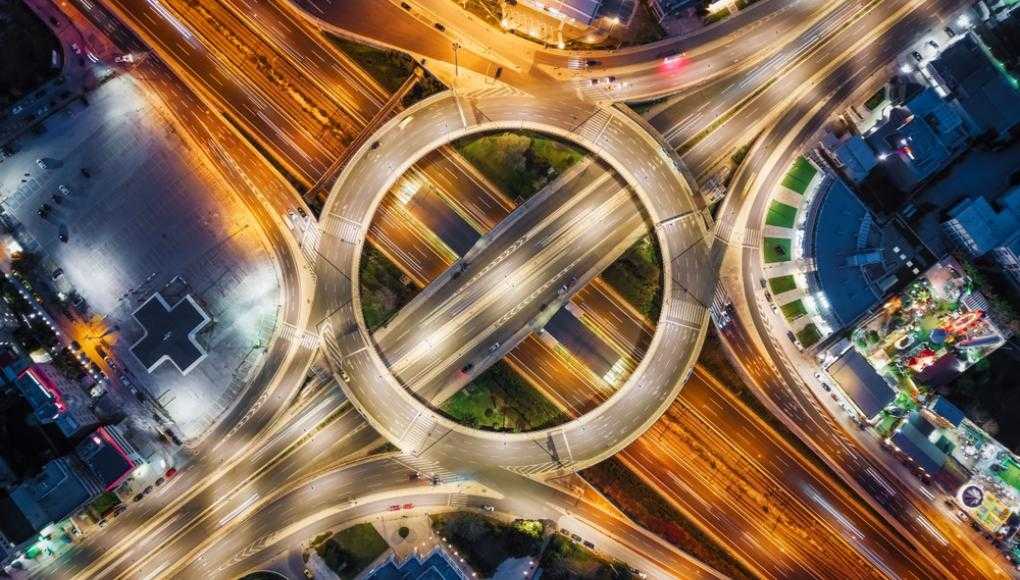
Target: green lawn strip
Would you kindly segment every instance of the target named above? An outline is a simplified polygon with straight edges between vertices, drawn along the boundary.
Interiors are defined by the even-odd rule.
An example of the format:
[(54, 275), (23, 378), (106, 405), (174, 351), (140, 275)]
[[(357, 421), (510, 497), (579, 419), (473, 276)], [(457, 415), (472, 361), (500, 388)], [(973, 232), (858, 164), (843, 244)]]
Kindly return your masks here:
[(796, 333), (796, 337), (803, 347), (809, 348), (819, 341), (821, 338), (821, 334), (814, 323), (810, 323)]
[(1011, 460), (1008, 460), (1003, 463), (1003, 469), (997, 474), (1000, 479), (1015, 489), (1020, 491), (1020, 465)]
[(792, 290), (796, 288), (796, 283), (793, 275), (786, 275), (769, 279), (768, 282), (771, 292), (776, 295)]
[(883, 87), (878, 90), (865, 101), (864, 105), (868, 110), (873, 111), (885, 100), (886, 94), (886, 87)]
[(579, 472), (581, 476), (589, 482), (630, 518), (644, 528), (728, 577), (737, 579), (754, 577), (722, 547), (711, 540), (696, 524), (689, 520), (617, 459), (610, 458)]
[(121, 503), (117, 496), (111, 492), (106, 492), (102, 494), (91, 503), (89, 507), (95, 514), (101, 518), (111, 511), (116, 506)]
[(583, 152), (567, 144), (547, 136), (532, 132), (502, 132), (467, 137), (454, 142), (453, 146), (482, 173), (512, 198), (522, 201), (532, 196), (565, 170), (584, 157)]
[(791, 170), (788, 174), (794, 176), (796, 179), (805, 183), (809, 183), (817, 173), (817, 169), (812, 165), (802, 156), (796, 159), (792, 165)]
[(883, 411), (880, 414), (881, 417), (875, 425), (875, 429), (878, 434), (883, 437), (890, 436), (894, 427), (899, 423), (900, 419)]
[(727, 7), (714, 12), (707, 15), (703, 18), (703, 21), (706, 26), (722, 20), (731, 15), (731, 10)]
[[(400, 52), (382, 49), (327, 34), (326, 36), (341, 50), (378, 82), (388, 92), (393, 94), (412, 75), (416, 65), (414, 59)], [(403, 104), (407, 106), (447, 88), (427, 71), (425, 75), (403, 100)]]
[(405, 283), (406, 279), (397, 267), (373, 246), (366, 245), (360, 262), (360, 288), (363, 314), (368, 330), (374, 330), (383, 324), (418, 293), (419, 289), (409, 282)]
[(573, 541), (557, 534), (552, 536), (542, 555), (539, 565), (542, 571), (541, 578), (548, 580), (566, 580), (580, 578), (587, 578), (611, 580), (620, 580), (634, 578), (627, 565), (621, 562), (612, 562), (601, 558), (588, 549)]
[(766, 224), (779, 227), (788, 228), (792, 228), (795, 222), (795, 218), (797, 211), (796, 207), (777, 201), (772, 201), (768, 210), (766, 220)]
[(439, 409), (452, 419), (469, 427), (496, 431), (519, 432), (552, 426), (566, 421), (567, 417), (538, 391), (521, 378), (506, 363), (499, 361), (476, 378), (444, 403)]
[(791, 322), (807, 314), (807, 312), (802, 300), (798, 299), (797, 300), (787, 303), (781, 306), (781, 310), (785, 318)]
[(414, 68), (413, 60), (398, 52), (384, 50), (338, 37), (329, 36), (330, 40), (367, 72), (389, 92), (395, 92), (412, 73)]
[(789, 261), (791, 258), (791, 240), (784, 238), (765, 237), (763, 241), (763, 247), (764, 259), (766, 263), (773, 263)]
[(602, 273), (602, 278), (628, 301), (633, 307), (652, 320), (656, 319), (661, 305), (662, 272), (659, 249), (655, 237), (647, 236), (638, 241)]
[(533, 520), (517, 520), (510, 524), (505, 524), (497, 520), (469, 512), (455, 512), (431, 516), (433, 530), (452, 544), (464, 558), (467, 564), (482, 577), (491, 577), (500, 563), (507, 559), (538, 555), (541, 546), (544, 529), (541, 523)]
[(808, 182), (799, 180), (789, 173), (783, 179), (781, 183), (784, 187), (804, 196), (808, 186)]
[(316, 551), (329, 567), (342, 579), (354, 578), (384, 552), (388, 549), (388, 545), (370, 523), (363, 523), (345, 529), (335, 534), (327, 540), (315, 546)]

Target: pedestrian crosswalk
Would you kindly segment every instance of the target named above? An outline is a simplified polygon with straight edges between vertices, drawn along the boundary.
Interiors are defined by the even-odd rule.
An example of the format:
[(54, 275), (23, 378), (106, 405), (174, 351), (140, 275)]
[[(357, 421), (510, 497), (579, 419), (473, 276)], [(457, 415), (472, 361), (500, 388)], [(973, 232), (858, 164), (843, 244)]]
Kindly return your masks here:
[(601, 108), (596, 111), (578, 127), (576, 128), (575, 133), (582, 141), (597, 142), (613, 119), (612, 113), (607, 109)]
[(461, 481), (465, 479), (465, 477), (445, 467), (439, 463), (431, 459), (407, 453), (403, 453), (396, 460), (408, 468), (409, 470), (418, 474), (421, 479), (434, 481), (440, 484), (446, 484)]
[(317, 334), (299, 328), (287, 322), (283, 322), (281, 326), (281, 333), (280, 337), (285, 340), (293, 341), (299, 344), (299, 348), (313, 350), (319, 347), (320, 343), (320, 338)]
[(362, 229), (361, 224), (349, 218), (339, 215), (333, 213), (329, 213), (323, 217), (321, 232), (352, 244), (356, 243), (360, 240), (360, 236)]

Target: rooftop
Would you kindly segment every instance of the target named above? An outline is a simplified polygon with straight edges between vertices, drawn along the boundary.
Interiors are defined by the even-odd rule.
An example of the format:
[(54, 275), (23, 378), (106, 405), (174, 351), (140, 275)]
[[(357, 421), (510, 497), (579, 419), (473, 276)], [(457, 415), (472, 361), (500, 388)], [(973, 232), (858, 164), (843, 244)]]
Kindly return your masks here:
[(68, 517), (97, 494), (99, 489), (80, 469), (73, 457), (62, 457), (48, 462), (42, 472), (33, 479), (22, 483), (11, 492), (11, 497), (25, 518), (36, 531), (50, 523)]
[(870, 418), (875, 416), (895, 398), (895, 392), (885, 380), (857, 350), (852, 348), (844, 353), (833, 365), (828, 368), (828, 372), (844, 391), (862, 411), (864, 415)]
[(136, 462), (132, 459), (126, 447), (127, 444), (115, 429), (111, 427), (102, 427), (93, 432), (78, 445), (77, 454), (107, 492), (120, 484), (131, 472), (136, 466)]
[(398, 566), (392, 555), (386, 564), (367, 577), (371, 580), (459, 580), (463, 577), (456, 568), (449, 562), (440, 549), (436, 549), (428, 558), (422, 560), (419, 556), (414, 555)]
[(883, 252), (881, 231), (864, 205), (842, 182), (835, 182), (816, 203), (820, 205), (813, 229), (813, 254), (817, 267), (816, 275), (830, 305), (837, 327), (846, 326), (878, 302), (882, 294), (880, 289), (873, 288), (870, 280), (877, 280), (885, 274), (885, 270), (881, 264), (855, 262), (854, 257), (869, 252)]
[(130, 349), (150, 373), (164, 362), (170, 361), (182, 374), (186, 374), (196, 366), (207, 354), (205, 350), (196, 340), (196, 334), (212, 320), (198, 305), (192, 297), (188, 295), (171, 307), (159, 292), (153, 295), (134, 312), (133, 316), (146, 332)]

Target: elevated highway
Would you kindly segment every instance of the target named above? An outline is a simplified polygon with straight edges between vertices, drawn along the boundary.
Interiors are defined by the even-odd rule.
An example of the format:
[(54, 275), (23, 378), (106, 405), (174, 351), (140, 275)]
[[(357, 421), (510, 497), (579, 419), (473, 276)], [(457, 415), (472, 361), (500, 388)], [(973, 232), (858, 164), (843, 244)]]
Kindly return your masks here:
[[(635, 119), (619, 109), (594, 107), (578, 102), (550, 103), (525, 97), (508, 97), (471, 101), (447, 92), (423, 101), (383, 127), (351, 160), (333, 190), (323, 209), (316, 311), (324, 314), (318, 328), (336, 372), (352, 402), (382, 435), (406, 452), (447, 461), (469, 471), (492, 467), (549, 475), (563, 474), (610, 456), (638, 436), (666, 409), (688, 376), (707, 328), (707, 307), (716, 280), (703, 264), (707, 256), (706, 229), (678, 160)], [(473, 430), (454, 423), (418, 400), (395, 378), (377, 350), (363, 320), (358, 292), (358, 267), (364, 236), (378, 204), (400, 174), (431, 150), (456, 138), (475, 133), (508, 128), (527, 129), (550, 133), (576, 142), (610, 165), (635, 192), (655, 227), (664, 262), (663, 310), (647, 355), (627, 383), (600, 407), (578, 419), (552, 429), (527, 433), (503, 434)]]

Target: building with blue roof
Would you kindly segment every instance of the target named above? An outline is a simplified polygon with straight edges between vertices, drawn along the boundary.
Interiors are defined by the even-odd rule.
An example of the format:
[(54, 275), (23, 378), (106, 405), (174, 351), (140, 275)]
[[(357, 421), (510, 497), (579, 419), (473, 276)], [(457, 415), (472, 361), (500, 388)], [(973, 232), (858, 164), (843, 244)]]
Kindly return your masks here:
[(909, 246), (891, 227), (879, 225), (869, 210), (844, 182), (830, 179), (821, 189), (809, 212), (805, 227), (805, 253), (813, 257), (815, 270), (808, 275), (807, 281), (812, 291), (821, 291), (825, 296), (825, 303), (820, 308), (820, 312), (831, 328), (842, 328), (849, 325), (876, 305), (888, 289), (898, 281), (896, 273), (902, 266), (897, 248)]
[(39, 475), (20, 484), (11, 491), (10, 496), (13, 502), (29, 524), (37, 532), (52, 522), (62, 520), (72, 515), (102, 492), (102, 488), (98, 484), (75, 458), (69, 456), (55, 459), (47, 463)]
[(668, 18), (679, 16), (683, 10), (700, 5), (700, 0), (649, 0), (648, 5), (652, 12), (660, 23)]
[(932, 438), (939, 439), (937, 428), (929, 422), (919, 412), (915, 411), (909, 414), (906, 421), (899, 427), (890, 439), (891, 443), (912, 459), (918, 465), (930, 474), (937, 474), (946, 463), (949, 456), (933, 442)]
[(392, 554), (385, 563), (366, 577), (372, 580), (468, 580), (468, 576), (453, 562), (445, 551), (438, 547), (425, 557), (415, 554), (399, 565)]
[(953, 160), (965, 151), (968, 144), (969, 134), (958, 109), (937, 96), (935, 89), (922, 87), (914, 83), (907, 82), (895, 85), (896, 105), (892, 107), (882, 121), (865, 134), (864, 138), (895, 185), (904, 192), (911, 191), (946, 167)]
[(1020, 213), (1020, 185), (1008, 191), (998, 200), (998, 210), (982, 196), (976, 196), (961, 201), (947, 212), (948, 218), (942, 224), (943, 232), (953, 243), (973, 258), (989, 255), (1015, 285), (1020, 286)]
[(944, 397), (938, 395), (929, 406), (931, 412), (952, 427), (958, 427), (965, 417), (963, 411)]
[(42, 424), (55, 423), (65, 437), (71, 438), (79, 435), (98, 424), (98, 420), (91, 408), (89, 399), (77, 384), (67, 379), (55, 370), (48, 371), (40, 365), (33, 364), (28, 366), (17, 375), (14, 384), (33, 409), (36, 419)]
[(137, 452), (115, 426), (100, 427), (81, 441), (76, 449), (76, 454), (104, 489), (108, 491), (116, 487), (128, 477), (141, 462)]
[(1005, 139), (1020, 123), (1020, 107), (1016, 106), (1020, 98), (1020, 87), (1015, 79), (1010, 77), (973, 32), (969, 32), (942, 50), (938, 57), (928, 64), (928, 68), (933, 77), (962, 108), (975, 134), (988, 132)]
[(837, 382), (839, 387), (864, 416), (871, 419), (876, 416), (895, 399), (896, 394), (894, 390), (886, 381), (872, 366), (863, 355), (855, 349), (851, 348), (841, 355), (827, 370), (828, 374)]

